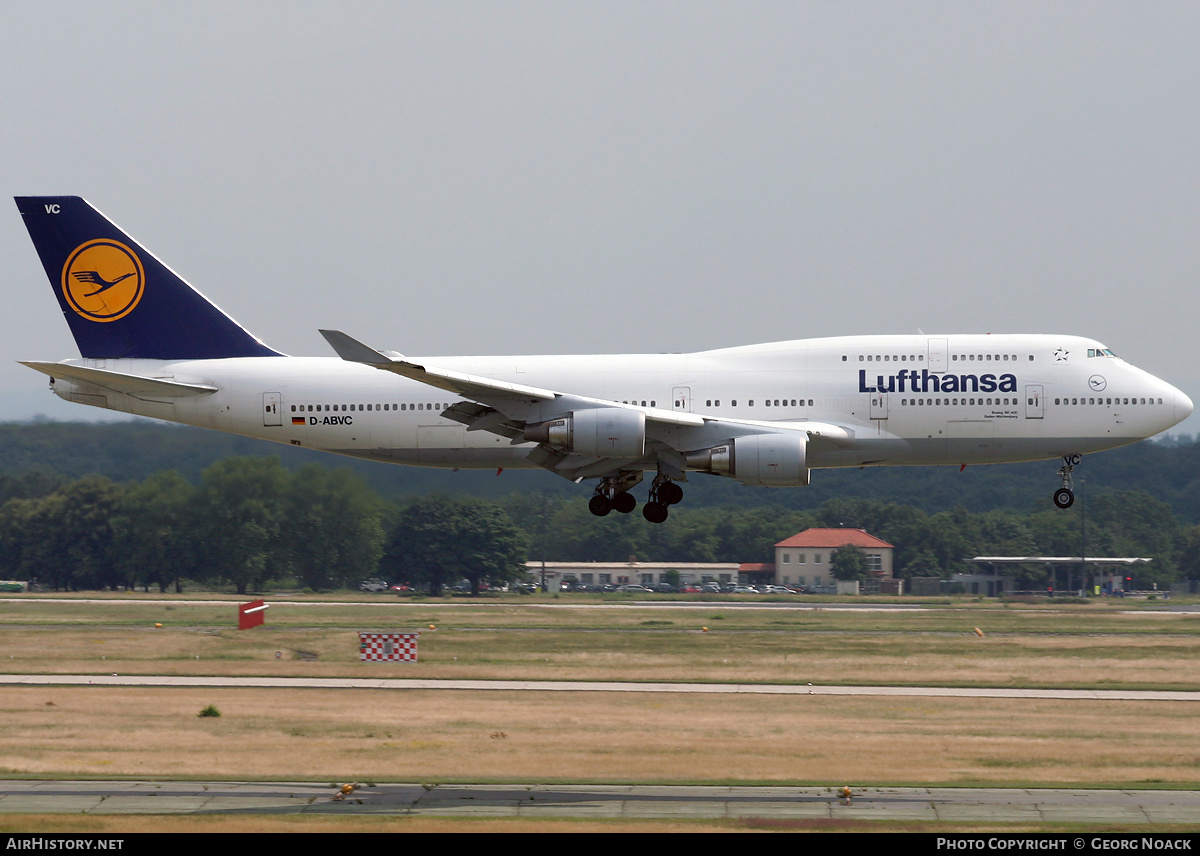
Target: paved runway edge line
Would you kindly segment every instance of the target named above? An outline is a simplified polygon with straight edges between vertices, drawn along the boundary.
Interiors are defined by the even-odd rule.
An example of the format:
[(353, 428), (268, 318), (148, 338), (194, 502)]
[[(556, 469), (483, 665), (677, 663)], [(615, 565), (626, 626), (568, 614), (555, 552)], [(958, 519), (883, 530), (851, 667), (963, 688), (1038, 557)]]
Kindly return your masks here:
[(1200, 692), (1176, 691), (1102, 690), (857, 686), (834, 686), (562, 681), (503, 681), (384, 678), (377, 679), (168, 676), (74, 675), (0, 675), (0, 685), (143, 687), (200, 687), (346, 689), (589, 692), (821, 695), (856, 695), (979, 698), (1073, 699), (1080, 700), (1200, 701)]

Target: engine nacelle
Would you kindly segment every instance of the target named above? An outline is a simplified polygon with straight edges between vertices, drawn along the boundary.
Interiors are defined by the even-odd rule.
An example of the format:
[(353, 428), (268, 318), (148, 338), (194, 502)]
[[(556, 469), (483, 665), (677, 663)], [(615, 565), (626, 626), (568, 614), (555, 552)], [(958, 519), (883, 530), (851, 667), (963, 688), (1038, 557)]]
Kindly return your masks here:
[(576, 411), (565, 417), (524, 428), (524, 440), (543, 443), (582, 455), (599, 457), (640, 458), (645, 452), (645, 414), (639, 410), (620, 408), (598, 408)]
[(735, 478), (743, 484), (761, 486), (804, 486), (809, 484), (810, 472), (806, 464), (807, 434), (760, 434), (738, 437), (726, 444), (686, 454), (687, 468)]

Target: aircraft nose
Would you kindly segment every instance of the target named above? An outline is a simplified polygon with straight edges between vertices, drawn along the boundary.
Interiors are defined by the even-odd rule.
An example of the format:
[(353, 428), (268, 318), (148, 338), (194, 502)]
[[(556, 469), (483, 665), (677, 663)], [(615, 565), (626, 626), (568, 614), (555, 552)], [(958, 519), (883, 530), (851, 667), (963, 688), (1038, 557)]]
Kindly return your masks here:
[(1174, 404), (1176, 423), (1181, 422), (1190, 416), (1193, 411), (1193, 403), (1191, 399), (1177, 388), (1174, 392)]

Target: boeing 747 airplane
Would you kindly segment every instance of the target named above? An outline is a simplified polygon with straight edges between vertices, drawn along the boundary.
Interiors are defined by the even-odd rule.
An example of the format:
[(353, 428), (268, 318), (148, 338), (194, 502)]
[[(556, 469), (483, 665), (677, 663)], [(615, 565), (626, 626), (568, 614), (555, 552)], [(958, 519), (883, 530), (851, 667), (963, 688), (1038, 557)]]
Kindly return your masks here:
[(657, 524), (684, 495), (680, 483), (696, 472), (728, 477), (752, 486), (807, 486), (812, 469), (896, 465), (960, 465), (1062, 459), (1054, 502), (1063, 509), (1073, 504), (1072, 473), (1081, 455), (1122, 446), (1160, 433), (1187, 418), (1194, 406), (1186, 394), (1118, 357), (1100, 342), (1076, 336), (1039, 334), (850, 336), (779, 342), (688, 353), (585, 356), (411, 357), (370, 347), (339, 331), (321, 331), (338, 357), (286, 357), (250, 334), (83, 199), (76, 197), (17, 197), (17, 204), (83, 359), (24, 364), (51, 377), (52, 392), (68, 401), (383, 462), (457, 468), (539, 467), (576, 482), (597, 480), (590, 507), (593, 514), (630, 513), (637, 505), (630, 490), (652, 471), (643, 517)]

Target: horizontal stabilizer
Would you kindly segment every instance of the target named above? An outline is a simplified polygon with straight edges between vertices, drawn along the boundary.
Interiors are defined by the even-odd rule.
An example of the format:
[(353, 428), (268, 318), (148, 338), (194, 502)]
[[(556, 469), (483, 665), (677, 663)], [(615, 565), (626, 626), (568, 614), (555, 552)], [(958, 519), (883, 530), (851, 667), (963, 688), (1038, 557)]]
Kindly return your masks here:
[(213, 394), (218, 388), (210, 385), (185, 383), (172, 380), (139, 376), (107, 370), (72, 365), (65, 363), (26, 361), (22, 364), (54, 378), (60, 378), (88, 383), (105, 389), (139, 398), (161, 399)]

